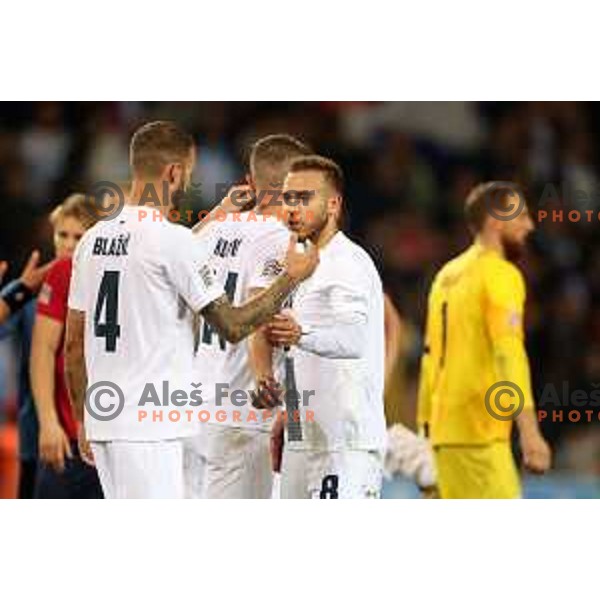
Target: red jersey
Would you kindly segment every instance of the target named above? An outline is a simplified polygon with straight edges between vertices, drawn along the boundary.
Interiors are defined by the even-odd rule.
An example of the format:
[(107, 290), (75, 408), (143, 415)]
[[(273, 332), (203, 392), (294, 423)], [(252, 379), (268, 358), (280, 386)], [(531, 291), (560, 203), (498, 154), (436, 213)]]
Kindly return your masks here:
[(63, 334), (55, 359), (55, 404), (59, 420), (67, 436), (71, 439), (77, 439), (77, 426), (72, 409), (66, 385), (64, 366), (64, 338), (68, 306), (69, 286), (71, 277), (72, 265), (71, 259), (61, 259), (56, 262), (49, 271), (38, 296), (37, 303), (37, 314), (42, 315), (57, 321), (63, 325)]

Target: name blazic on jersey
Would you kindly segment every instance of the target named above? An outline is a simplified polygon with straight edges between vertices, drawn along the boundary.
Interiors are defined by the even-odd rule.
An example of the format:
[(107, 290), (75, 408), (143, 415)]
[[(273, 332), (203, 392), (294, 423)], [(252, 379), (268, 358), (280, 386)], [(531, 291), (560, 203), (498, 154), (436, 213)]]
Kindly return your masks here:
[(92, 255), (111, 256), (124, 256), (128, 255), (128, 244), (130, 240), (130, 235), (119, 234), (119, 236), (110, 238), (104, 237), (95, 237)]

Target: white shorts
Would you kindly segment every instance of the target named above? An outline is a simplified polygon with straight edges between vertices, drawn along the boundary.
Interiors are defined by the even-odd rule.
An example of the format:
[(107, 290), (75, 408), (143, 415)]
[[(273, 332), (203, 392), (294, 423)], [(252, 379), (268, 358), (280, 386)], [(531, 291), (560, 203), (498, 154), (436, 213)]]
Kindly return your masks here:
[(192, 437), (183, 439), (184, 491), (186, 499), (201, 499), (205, 497), (206, 457), (207, 449), (206, 432), (203, 424), (203, 430), (199, 435)]
[(383, 463), (381, 453), (374, 451), (349, 450), (333, 452), (325, 452), (294, 450), (284, 450), (281, 477), (281, 499), (375, 499), (380, 497), (382, 481)]
[(217, 499), (271, 499), (273, 482), (270, 452), (270, 431), (254, 429), (226, 427), (210, 424), (206, 424), (207, 438), (206, 491), (206, 498)]
[(90, 442), (105, 498), (110, 499), (184, 499), (183, 448), (182, 439), (145, 442), (123, 441)]

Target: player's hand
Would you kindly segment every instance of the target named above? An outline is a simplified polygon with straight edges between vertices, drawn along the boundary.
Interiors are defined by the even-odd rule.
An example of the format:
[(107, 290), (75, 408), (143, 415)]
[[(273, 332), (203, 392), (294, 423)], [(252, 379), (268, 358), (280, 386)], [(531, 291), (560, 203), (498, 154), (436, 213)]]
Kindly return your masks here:
[(298, 245), (298, 238), (296, 234), (292, 233), (291, 235), (286, 257), (286, 271), (289, 277), (298, 281), (302, 281), (312, 275), (319, 262), (319, 254), (316, 246), (310, 242), (303, 245)]
[(276, 407), (282, 405), (283, 389), (280, 384), (276, 381), (274, 377), (270, 376), (260, 379), (257, 383), (257, 389), (253, 395), (252, 406), (258, 409), (271, 409)]
[(421, 497), (424, 499), (439, 499), (440, 497), (439, 488), (435, 485), (431, 485), (433, 486), (428, 486), (420, 489), (421, 493)]
[(80, 425), (78, 435), (78, 448), (81, 460), (86, 464), (93, 467), (95, 465), (93, 453), (89, 442), (85, 433), (85, 429), (83, 425)]
[(228, 213), (241, 212), (248, 210), (254, 206), (256, 201), (255, 195), (251, 186), (246, 184), (233, 185), (228, 191), (227, 196), (223, 198), (219, 206), (219, 208)]
[(299, 342), (302, 332), (300, 325), (295, 320), (291, 311), (287, 310), (283, 310), (282, 312), (274, 316), (272, 320), (265, 326), (265, 334), (270, 343), (274, 346), (290, 346), (295, 345)]
[(20, 281), (32, 292), (37, 292), (41, 286), (48, 272), (54, 261), (47, 263), (44, 265), (39, 266), (40, 256), (39, 251), (34, 250), (30, 256), (27, 263), (20, 276)]
[(5, 261), (0, 261), (0, 285), (8, 269), (8, 263)]
[(57, 471), (64, 471), (65, 460), (72, 457), (70, 442), (64, 431), (58, 422), (46, 424), (40, 427), (39, 444), (39, 452), (41, 461)]
[(283, 418), (277, 418), (274, 423), (271, 431), (270, 442), (270, 448), (272, 468), (275, 473), (280, 473), (281, 469), (282, 458), (284, 443), (284, 423)]
[(543, 474), (550, 469), (552, 456), (550, 447), (540, 433), (525, 435), (520, 438), (523, 460), (523, 464), (526, 469), (535, 474)]

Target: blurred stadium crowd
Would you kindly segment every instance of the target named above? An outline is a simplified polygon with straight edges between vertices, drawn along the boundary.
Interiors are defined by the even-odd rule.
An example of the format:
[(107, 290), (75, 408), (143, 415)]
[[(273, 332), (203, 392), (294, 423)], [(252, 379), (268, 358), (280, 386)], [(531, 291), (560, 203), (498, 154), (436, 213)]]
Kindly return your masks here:
[[(245, 172), (245, 149), (259, 136), (280, 131), (296, 135), (341, 164), (347, 179), (348, 232), (373, 253), (380, 267), (384, 283), (402, 316), (402, 344), (392, 386), (387, 395), (387, 418), (414, 425), (416, 388), (427, 288), (436, 269), (470, 243), (462, 218), (462, 205), (471, 186), (485, 179), (515, 180), (524, 186), (534, 212), (551, 183), (558, 192), (568, 186), (586, 194), (590, 201), (574, 208), (600, 211), (600, 175), (598, 150), (600, 107), (592, 103), (499, 103), (437, 102), (340, 103), (194, 102), (48, 103), (3, 103), (0, 108), (0, 258), (11, 262), (6, 280), (17, 276), (32, 248), (44, 249), (49, 258), (51, 238), (47, 217), (52, 207), (70, 193), (87, 190), (94, 181), (124, 181), (128, 178), (127, 144), (132, 131), (143, 121), (159, 118), (176, 120), (196, 135), (199, 151), (193, 182), (199, 184), (194, 209), (206, 208), (218, 200), (216, 188), (239, 180)], [(573, 222), (564, 217), (562, 222), (544, 219), (532, 240), (530, 255), (523, 263), (529, 288), (527, 339), (535, 387), (539, 395), (547, 383), (569, 382), (571, 387), (591, 390), (600, 380), (600, 220)], [(557, 450), (557, 470), (600, 479), (600, 423), (596, 415), (592, 424), (544, 421), (543, 430)], [(0, 412), (5, 423), (15, 419), (16, 339), (5, 339), (0, 346)]]

